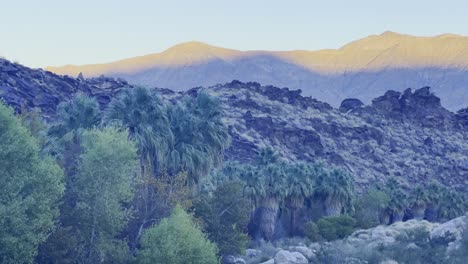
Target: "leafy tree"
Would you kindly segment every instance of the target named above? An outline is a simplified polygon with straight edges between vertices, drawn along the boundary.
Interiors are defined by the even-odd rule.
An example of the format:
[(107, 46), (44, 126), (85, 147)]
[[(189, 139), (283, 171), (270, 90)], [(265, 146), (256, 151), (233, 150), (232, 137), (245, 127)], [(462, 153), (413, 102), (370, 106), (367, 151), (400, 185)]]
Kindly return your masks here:
[(41, 115), (40, 110), (36, 108), (32, 109), (27, 109), (26, 107), (22, 107), (20, 114), (18, 116), (24, 126), (30, 131), (32, 136), (38, 141), (39, 147), (42, 149), (46, 145), (47, 141), (47, 132), (48, 128), (46, 123), (44, 119)]
[(336, 216), (347, 211), (351, 211), (352, 204), (352, 200), (354, 196), (354, 188), (352, 176), (344, 171), (334, 168), (322, 172), (317, 178), (314, 196), (323, 202), (325, 215), (328, 216)]
[(88, 130), (83, 133), (83, 153), (81, 154), (77, 174), (72, 187), (77, 200), (72, 212), (76, 221), (74, 224), (82, 241), (83, 247), (80, 256), (83, 262), (88, 263), (100, 262), (115, 255), (107, 254), (113, 246), (121, 247), (114, 239), (125, 227), (131, 215), (131, 211), (125, 205), (133, 198), (133, 179), (137, 165), (136, 149), (134, 143), (128, 140), (128, 133), (113, 127), (107, 127), (102, 130)]
[(218, 263), (216, 245), (209, 241), (206, 236), (197, 226), (190, 215), (185, 212), (180, 206), (176, 206), (171, 216), (162, 220), (159, 224), (146, 230), (142, 237), (141, 248), (137, 254), (137, 262), (142, 264), (163, 263), (183, 264), (187, 263), (198, 264), (214, 264)]
[(390, 201), (390, 197), (384, 191), (380, 190), (376, 187), (371, 187), (366, 194), (362, 195), (357, 201), (356, 205), (355, 218), (357, 219), (359, 227), (364, 228), (370, 228), (376, 226), (382, 222), (382, 218), (388, 205)]
[(32, 263), (37, 253), (38, 245), (43, 242), (54, 228), (54, 221), (58, 215), (58, 204), (64, 192), (63, 172), (52, 158), (40, 156), (37, 142), (30, 133), (13, 114), (12, 110), (0, 102), (0, 167), (2, 171), (0, 177), (0, 263)]
[(313, 242), (320, 241), (322, 238), (319, 232), (319, 231), (318, 227), (316, 223), (312, 221), (308, 221), (304, 226), (304, 235)]
[(245, 249), (248, 242), (248, 236), (245, 232), (249, 218), (249, 201), (243, 196), (242, 191), (243, 184), (238, 181), (229, 181), (217, 186), (213, 193), (203, 193), (195, 203), (195, 216), (202, 219), (205, 227), (204, 229), (208, 234), (209, 239), (217, 244), (220, 251), (220, 255), (229, 255), (241, 254)]

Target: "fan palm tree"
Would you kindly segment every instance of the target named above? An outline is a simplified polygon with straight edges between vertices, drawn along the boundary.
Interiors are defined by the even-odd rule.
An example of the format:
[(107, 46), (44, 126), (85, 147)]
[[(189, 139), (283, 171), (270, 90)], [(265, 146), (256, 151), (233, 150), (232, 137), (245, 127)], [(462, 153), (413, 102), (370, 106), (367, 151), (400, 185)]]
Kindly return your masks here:
[(219, 101), (215, 98), (202, 91), (200, 91), (195, 98), (187, 96), (177, 103), (169, 108), (168, 115), (174, 137), (166, 157), (168, 171), (176, 173), (177, 171), (184, 170), (188, 172), (194, 182), (198, 182), (200, 177), (207, 174), (211, 168), (218, 166), (222, 161), (225, 149), (230, 145), (230, 138), (227, 127), (222, 121), (223, 112)]
[(408, 206), (408, 196), (402, 188), (398, 187), (397, 188), (391, 189), (388, 194), (389, 194), (390, 200), (388, 204), (388, 206), (386, 210), (386, 214), (388, 217), (381, 223), (384, 224), (389, 224), (402, 221), (405, 211)]
[(83, 132), (85, 130), (99, 125), (101, 121), (101, 112), (99, 108), (99, 105), (95, 98), (89, 97), (87, 95), (79, 93), (77, 94), (69, 101), (61, 103), (57, 108), (57, 121), (49, 128), (48, 135), (53, 138), (57, 138), (59, 140), (49, 140), (46, 144), (46, 151), (58, 157), (66, 171), (68, 176), (75, 175), (77, 158), (80, 152), (80, 139)]
[(442, 195), (439, 210), (439, 220), (449, 220), (458, 217), (462, 215), (466, 212), (467, 208), (467, 204), (465, 195), (457, 192), (453, 190), (446, 188)]
[(410, 196), (409, 199), (409, 203), (412, 214), (415, 219), (421, 220), (424, 218), (424, 214), (426, 209), (426, 206), (429, 201), (428, 193), (427, 193), (423, 187), (423, 186), (419, 185), (412, 191)]
[(158, 173), (161, 169), (162, 160), (168, 149), (169, 142), (173, 140), (173, 136), (167, 116), (166, 104), (158, 97), (145, 88), (138, 87), (131, 89), (127, 89), (122, 92), (119, 97), (112, 101), (107, 111), (106, 118), (107, 122), (120, 122), (129, 129), (130, 135), (137, 143), (139, 152), (141, 169), (144, 174), (145, 159), (152, 163), (153, 173)]
[(250, 197), (255, 203), (255, 221), (258, 228), (256, 236), (267, 240), (271, 240), (275, 233), (276, 222), (280, 206), (287, 194), (287, 178), (285, 173), (283, 164), (272, 163), (261, 167), (252, 167), (246, 170), (242, 176), (246, 184), (243, 192)]
[(353, 180), (351, 175), (341, 170), (333, 168), (333, 169), (324, 171), (318, 175), (316, 183), (316, 188), (314, 194), (314, 196), (322, 201), (324, 208), (324, 212), (326, 216), (336, 216), (340, 214), (350, 208), (352, 204), (352, 200), (354, 196), (354, 189)]
[(441, 200), (445, 191), (446, 187), (435, 181), (430, 183), (427, 187), (427, 198), (426, 209), (424, 214), (424, 218), (429, 221), (434, 222), (432, 221), (437, 221), (439, 208), (440, 206)]
[(298, 209), (302, 208), (304, 204), (304, 200), (312, 196), (313, 192), (314, 182), (316, 175), (311, 165), (306, 164), (302, 163), (296, 164), (289, 164), (286, 168), (287, 181), (289, 185), (288, 192), (286, 199), (286, 205), (290, 210), (290, 231), (291, 235), (294, 234), (296, 226), (296, 213)]

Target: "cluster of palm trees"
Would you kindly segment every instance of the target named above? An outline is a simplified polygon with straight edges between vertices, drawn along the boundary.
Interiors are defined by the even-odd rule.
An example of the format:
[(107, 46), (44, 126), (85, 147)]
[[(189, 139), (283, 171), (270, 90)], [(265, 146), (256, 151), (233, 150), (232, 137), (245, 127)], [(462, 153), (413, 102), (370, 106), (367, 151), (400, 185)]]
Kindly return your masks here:
[(405, 189), (395, 178), (391, 178), (384, 186), (375, 187), (381, 192), (389, 198), (381, 207), (383, 209), (380, 213), (380, 224), (389, 224), (407, 219), (425, 219), (429, 221), (445, 221), (463, 215), (468, 207), (464, 194), (444, 186), (435, 181), (425, 185), (418, 185), (412, 189)]
[(145, 162), (150, 160), (154, 174), (165, 172), (174, 175), (182, 171), (186, 171), (193, 182), (197, 182), (202, 175), (206, 175), (212, 167), (221, 164), (224, 150), (230, 145), (230, 139), (227, 128), (221, 121), (222, 113), (219, 102), (201, 90), (195, 98), (187, 96), (173, 103), (169, 103), (162, 100), (153, 91), (143, 88), (135, 88), (124, 91), (119, 98), (111, 103), (105, 117), (107, 122), (118, 122), (129, 129), (131, 136), (138, 142), (139, 153), (142, 168), (144, 172)]
[(266, 148), (259, 153), (258, 161), (253, 164), (228, 163), (213, 177), (215, 181), (237, 180), (242, 182), (244, 186), (244, 195), (248, 196), (253, 203), (251, 220), (255, 228), (254, 237), (270, 240), (274, 237), (280, 210), (285, 209), (290, 215), (290, 234), (294, 233), (297, 227), (296, 218), (297, 211), (305, 206), (312, 200), (321, 202), (323, 206), (323, 212), (315, 212), (329, 216), (342, 214), (352, 207), (354, 192), (352, 177), (343, 171), (335, 168), (329, 170), (320, 163), (290, 162), (279, 158), (272, 149)]
[[(82, 131), (95, 127), (115, 126), (128, 129), (130, 138), (136, 142), (140, 164), (139, 176), (136, 180), (137, 190), (133, 206), (136, 211), (130, 233), (136, 233), (134, 241), (138, 241), (142, 231), (163, 216), (157, 212), (158, 204), (156, 192), (153, 182), (155, 178), (174, 177), (178, 175), (187, 174), (187, 185), (193, 186), (214, 167), (221, 164), (225, 149), (230, 145), (230, 138), (227, 127), (223, 123), (221, 119), (223, 114), (218, 100), (201, 90), (194, 94), (183, 96), (172, 102), (161, 98), (155, 91), (147, 88), (137, 87), (121, 91), (118, 97), (114, 98), (105, 110), (101, 110), (96, 99), (82, 94), (76, 95), (71, 101), (63, 103), (58, 107), (57, 119), (48, 132), (51, 139), (46, 147), (48, 152), (52, 153), (60, 160), (68, 175), (67, 180), (72, 181), (80, 149)], [(73, 198), (71, 194), (66, 196), (66, 204), (73, 206)]]

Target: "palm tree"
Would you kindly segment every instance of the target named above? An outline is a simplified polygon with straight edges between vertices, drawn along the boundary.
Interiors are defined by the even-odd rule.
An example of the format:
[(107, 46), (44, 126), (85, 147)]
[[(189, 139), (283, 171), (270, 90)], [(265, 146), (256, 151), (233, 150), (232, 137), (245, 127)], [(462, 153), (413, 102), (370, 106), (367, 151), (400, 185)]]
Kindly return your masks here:
[(243, 179), (246, 183), (244, 190), (244, 193), (250, 197), (255, 203), (255, 212), (254, 221), (258, 227), (256, 234), (257, 238), (263, 238), (267, 240), (271, 240), (275, 233), (276, 222), (281, 202), (283, 201), (287, 194), (287, 178), (285, 173), (283, 164), (274, 163), (263, 166), (248, 168), (243, 175)]
[(227, 128), (222, 120), (223, 113), (219, 101), (213, 97), (202, 91), (198, 93), (195, 98), (187, 96), (180, 101), (169, 108), (168, 115), (172, 131), (174, 136), (170, 146), (170, 150), (166, 156), (167, 168), (169, 172), (176, 173), (181, 170), (187, 171), (194, 182), (198, 182), (200, 177), (207, 174), (212, 168), (221, 164), (225, 149), (230, 145), (230, 137)]
[(439, 220), (449, 220), (458, 217), (462, 215), (466, 212), (467, 208), (467, 203), (466, 196), (463, 194), (450, 189), (446, 188), (442, 195), (439, 210)]
[(386, 214), (389, 218), (383, 219), (382, 224), (389, 224), (402, 221), (403, 219), (404, 213), (406, 209), (408, 206), (408, 196), (404, 190), (402, 188), (398, 187), (398, 188), (391, 189), (389, 193), (390, 200), (388, 204), (388, 206), (386, 210)]
[(130, 135), (137, 143), (139, 152), (142, 175), (144, 172), (146, 160), (150, 162), (155, 174), (161, 171), (160, 167), (164, 156), (168, 149), (169, 142), (173, 140), (173, 135), (169, 123), (166, 111), (167, 105), (158, 97), (145, 88), (139, 87), (131, 89), (127, 89), (122, 92), (119, 97), (112, 101), (107, 111), (106, 118), (107, 122), (120, 122), (129, 129)]
[(402, 188), (400, 183), (394, 178), (390, 178), (387, 183), (383, 191), (389, 196), (390, 200), (387, 207), (385, 211), (385, 217), (381, 220), (383, 220), (382, 224), (387, 224), (397, 222), (402, 220), (406, 209), (408, 206), (408, 196)]
[(427, 190), (427, 198), (426, 209), (424, 214), (424, 218), (429, 221), (433, 222), (438, 220), (438, 213), (440, 205), (441, 200), (446, 188), (436, 181), (433, 181), (428, 185)]
[(75, 175), (77, 158), (81, 150), (80, 143), (81, 136), (84, 130), (100, 125), (101, 119), (101, 112), (99, 108), (99, 105), (95, 98), (89, 97), (87, 95), (79, 93), (77, 94), (69, 101), (61, 103), (57, 108), (57, 121), (48, 129), (48, 135), (58, 140), (49, 140), (46, 144), (46, 151), (58, 157), (69, 176)]
[(289, 164), (286, 168), (287, 181), (289, 185), (288, 192), (286, 199), (286, 205), (290, 210), (290, 235), (294, 234), (296, 226), (296, 213), (298, 209), (302, 208), (304, 204), (304, 200), (312, 196), (313, 192), (314, 182), (316, 175), (311, 165), (303, 163), (298, 163), (296, 164)]
[(426, 209), (426, 206), (429, 201), (428, 193), (425, 191), (423, 187), (419, 185), (412, 191), (409, 202), (412, 214), (415, 219), (421, 220), (424, 218), (424, 214)]
[(352, 200), (354, 196), (354, 189), (353, 180), (351, 175), (339, 169), (334, 168), (330, 170), (325, 170), (319, 174), (316, 183), (316, 188), (314, 194), (314, 196), (323, 202), (325, 216), (337, 216), (352, 207)]

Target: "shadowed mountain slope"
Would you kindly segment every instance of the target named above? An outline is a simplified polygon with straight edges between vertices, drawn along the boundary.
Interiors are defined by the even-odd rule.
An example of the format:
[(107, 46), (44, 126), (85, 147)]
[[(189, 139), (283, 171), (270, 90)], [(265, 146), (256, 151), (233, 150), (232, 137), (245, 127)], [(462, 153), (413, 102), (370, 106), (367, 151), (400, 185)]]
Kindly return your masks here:
[(434, 91), (441, 99), (444, 106), (453, 111), (460, 109), (468, 100), (468, 37), (450, 34), (441, 35), (433, 37), (418, 37), (389, 32), (378, 35), (373, 35), (350, 43), (336, 50), (302, 51), (241, 51), (216, 47), (198, 42), (182, 43), (162, 52), (123, 60), (111, 63), (77, 66), (50, 67), (47, 69), (60, 74), (76, 76), (81, 72), (88, 77), (98, 76), (102, 74), (123, 78), (132, 83), (154, 87), (164, 87), (180, 91), (199, 86), (209, 86), (237, 79), (246, 82), (251, 81), (303, 90), (305, 95), (309, 95), (337, 106), (344, 98), (355, 97), (367, 103), (377, 96), (390, 89), (402, 91), (409, 87), (432, 86)]

